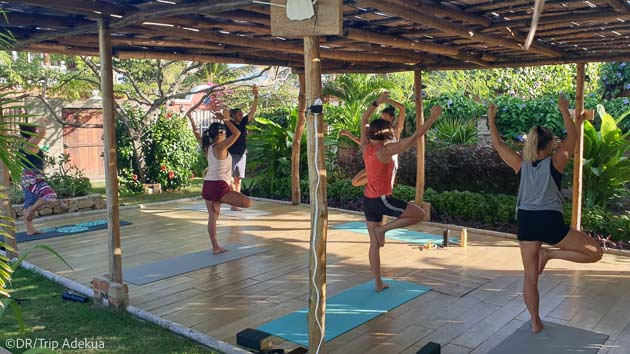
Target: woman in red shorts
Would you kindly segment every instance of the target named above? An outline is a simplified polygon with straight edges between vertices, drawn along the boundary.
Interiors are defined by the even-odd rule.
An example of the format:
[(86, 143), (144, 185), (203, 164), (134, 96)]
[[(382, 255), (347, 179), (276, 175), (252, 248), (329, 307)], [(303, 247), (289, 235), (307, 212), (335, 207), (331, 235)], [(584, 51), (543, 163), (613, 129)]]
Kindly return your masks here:
[[(225, 124), (219, 123), (212, 123), (208, 129), (203, 133), (202, 139), (202, 147), (207, 157), (208, 165), (208, 170), (204, 180), (202, 192), (202, 196), (205, 200), (209, 215), (208, 222), (208, 231), (214, 254), (224, 253), (225, 249), (219, 246), (216, 235), (216, 226), (220, 211), (221, 204), (225, 203), (235, 207), (248, 208), (252, 205), (251, 199), (238, 192), (231, 190), (230, 186), (232, 181), (232, 158), (228, 151), (229, 147), (236, 142), (240, 134), (239, 130), (230, 120), (223, 117)], [(226, 127), (231, 131), (231, 136), (226, 139)]]

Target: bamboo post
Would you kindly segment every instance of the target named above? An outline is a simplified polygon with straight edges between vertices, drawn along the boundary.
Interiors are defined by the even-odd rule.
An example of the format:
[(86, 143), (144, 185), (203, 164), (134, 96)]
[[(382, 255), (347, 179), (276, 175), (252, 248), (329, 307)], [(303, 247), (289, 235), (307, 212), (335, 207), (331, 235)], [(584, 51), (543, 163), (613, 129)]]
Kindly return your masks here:
[[(316, 117), (311, 112), (307, 116), (308, 158), (311, 214), (311, 241), (309, 257), (309, 288), (310, 292), (308, 320), (309, 330), (309, 345), (308, 352), (312, 354), (325, 353), (325, 339), (326, 271), (326, 248), (327, 224), (326, 165), (325, 167), (323, 138), (324, 130), (323, 118), (321, 114)], [(319, 36), (305, 36), (304, 41), (305, 81), (306, 105), (310, 108), (316, 99), (321, 98), (321, 63), (319, 53)]]
[[(425, 187), (425, 141), (424, 136), (417, 140), (416, 149), (417, 161), (416, 184), (416, 192), (415, 201), (419, 206), (423, 202)], [(422, 74), (420, 70), (414, 70), (414, 90), (416, 113), (416, 130), (420, 129), (424, 123), (424, 118), (422, 94)]]
[(122, 252), (120, 234), (118, 195), (117, 166), (117, 153), (114, 109), (113, 86), (112, 54), (111, 35), (108, 20), (102, 18), (98, 20), (99, 32), (100, 67), (101, 83), (104, 140), (105, 174), (106, 182), (108, 234), (109, 240), (109, 266), (110, 280), (116, 283), (122, 284)]
[(300, 179), (299, 167), (300, 165), (301, 139), (303, 134), (306, 117), (305, 112), (306, 108), (305, 93), (305, 78), (304, 74), (299, 74), (299, 81), (300, 89), (298, 99), (298, 109), (297, 107), (298, 120), (296, 125), (292, 147), (292, 205), (299, 205), (301, 200)]
[[(1, 180), (0, 182), (0, 186), (3, 192), (7, 193), (6, 197), (2, 199), (2, 211), (4, 216), (10, 217), (13, 215), (11, 206), (10, 193), (10, 175), (9, 171), (4, 164), (0, 160), (0, 167), (1, 171), (0, 176)], [(17, 256), (17, 242), (15, 238), (15, 234), (14, 223), (9, 221), (10, 220), (4, 218), (3, 223), (8, 226), (4, 228), (4, 231), (12, 237), (5, 237), (4, 242), (6, 244), (14, 250), (14, 251), (7, 250), (6, 254), (7, 258), (11, 259)]]
[[(578, 134), (574, 154), (573, 186), (572, 209), (572, 219), (571, 226), (579, 230), (581, 229), (582, 205), (583, 162), (584, 138), (583, 124), (577, 125)], [(584, 93), (585, 71), (585, 63), (578, 63), (577, 65), (575, 117), (579, 117), (583, 114), (584, 108)]]

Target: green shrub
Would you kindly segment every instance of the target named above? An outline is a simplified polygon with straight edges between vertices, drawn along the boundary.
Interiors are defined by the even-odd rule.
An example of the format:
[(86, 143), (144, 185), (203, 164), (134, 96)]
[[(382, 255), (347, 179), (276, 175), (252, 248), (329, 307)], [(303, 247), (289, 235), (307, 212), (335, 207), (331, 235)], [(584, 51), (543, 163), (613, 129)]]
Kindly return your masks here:
[(584, 194), (584, 204), (586, 208), (597, 206), (605, 208), (611, 200), (629, 193), (624, 185), (630, 181), (630, 159), (624, 156), (630, 149), (630, 143), (627, 139), (630, 132), (623, 134), (616, 122), (600, 105), (597, 110), (603, 122), (598, 132), (589, 121), (584, 123), (584, 180), (583, 184)]
[(599, 207), (594, 207), (583, 210), (582, 223), (583, 229), (588, 232), (591, 232), (604, 238), (611, 236), (610, 237), (612, 241), (630, 241), (630, 215), (614, 215)]
[(600, 67), (600, 86), (602, 90), (602, 96), (605, 98), (617, 98), (622, 92), (626, 90), (630, 91), (630, 62), (612, 62), (608, 63), (603, 63)]
[(454, 144), (465, 144), (469, 145), (477, 143), (477, 133), (475, 121), (455, 118), (443, 118), (438, 120), (427, 133), (427, 136), (429, 140), (440, 143), (453, 145)]
[(75, 166), (71, 164), (70, 154), (60, 154), (57, 158), (53, 157), (48, 157), (47, 162), (53, 169), (53, 173), (48, 176), (47, 181), (50, 186), (55, 190), (59, 198), (70, 198), (88, 195), (92, 191), (92, 187), (89, 178), (85, 177), (82, 171)]

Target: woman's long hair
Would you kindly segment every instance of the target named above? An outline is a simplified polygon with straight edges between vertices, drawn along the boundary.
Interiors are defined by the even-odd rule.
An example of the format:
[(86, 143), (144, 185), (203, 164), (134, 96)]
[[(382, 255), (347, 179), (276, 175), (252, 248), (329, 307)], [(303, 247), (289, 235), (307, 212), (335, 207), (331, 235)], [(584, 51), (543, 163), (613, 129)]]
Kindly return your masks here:
[(523, 150), (523, 157), (525, 161), (532, 162), (537, 161), (538, 151), (543, 150), (553, 141), (553, 136), (552, 132), (548, 129), (544, 127), (538, 125), (531, 128), (527, 136), (526, 143)]
[(376, 140), (389, 140), (393, 139), (393, 133), (391, 127), (390, 122), (380, 118), (372, 121), (369, 126), (369, 139)]
[(220, 131), (226, 132), (226, 126), (222, 123), (215, 122), (210, 125), (209, 128), (204, 131), (202, 137), (202, 147), (203, 151), (207, 153), (210, 146), (212, 146), (216, 137)]

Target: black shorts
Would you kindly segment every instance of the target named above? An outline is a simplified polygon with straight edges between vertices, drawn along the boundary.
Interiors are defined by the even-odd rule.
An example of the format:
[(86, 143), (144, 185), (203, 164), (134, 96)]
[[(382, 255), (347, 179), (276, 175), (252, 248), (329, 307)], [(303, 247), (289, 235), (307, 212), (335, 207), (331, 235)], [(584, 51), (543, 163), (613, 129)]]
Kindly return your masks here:
[(395, 217), (401, 217), (407, 206), (407, 202), (393, 198), (392, 196), (382, 196), (378, 198), (370, 198), (364, 197), (364, 211), (367, 222), (382, 222), (384, 215)]
[(526, 210), (518, 209), (517, 216), (517, 223), (518, 229), (517, 236), (519, 241), (540, 241), (552, 245), (556, 244), (564, 239), (570, 230), (570, 227), (564, 223), (563, 214), (557, 211), (547, 210)]

